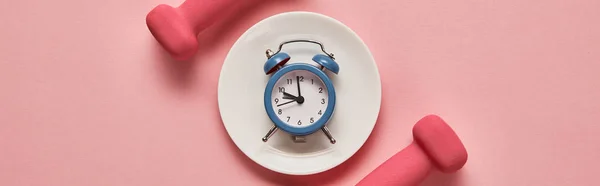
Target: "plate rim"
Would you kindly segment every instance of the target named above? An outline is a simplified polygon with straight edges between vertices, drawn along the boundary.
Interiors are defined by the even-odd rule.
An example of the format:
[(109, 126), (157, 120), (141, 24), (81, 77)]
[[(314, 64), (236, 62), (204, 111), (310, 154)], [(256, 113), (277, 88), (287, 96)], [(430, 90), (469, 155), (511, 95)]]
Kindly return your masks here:
[[(229, 50), (225, 57), (221, 66), (220, 74), (218, 79), (217, 94), (217, 98), (219, 113), (219, 117), (227, 133), (229, 138), (237, 148), (240, 151), (249, 159), (260, 166), (272, 171), (289, 175), (310, 175), (325, 172), (338, 166), (344, 163), (356, 154), (359, 150), (363, 148), (367, 141), (371, 138), (373, 130), (377, 126), (377, 122), (380, 116), (382, 100), (382, 90), (381, 75), (379, 71), (379, 68), (373, 54), (368, 46), (356, 32), (355, 32), (348, 26), (342, 22), (334, 18), (320, 13), (308, 11), (288, 11), (275, 14), (262, 19), (255, 23), (240, 35), (229, 49)], [(270, 20), (284, 16), (305, 16), (303, 15), (315, 16), (340, 25), (356, 39), (362, 47), (366, 49), (366, 53), (374, 65), (374, 72), (377, 78), (375, 86), (377, 87), (376, 91), (378, 95), (375, 120), (372, 126), (368, 128), (368, 136), (362, 140), (358, 148), (352, 149), (348, 156), (338, 163), (331, 164), (331, 166), (316, 170), (302, 171), (290, 171), (288, 170), (270, 166), (260, 162), (253, 158), (239, 146), (241, 145), (235, 141), (223, 118), (223, 102), (221, 101), (222, 97), (219, 93), (222, 87), (224, 66), (231, 56), (232, 55), (231, 51), (238, 46), (241, 39), (250, 34), (249, 30), (253, 30), (260, 25), (260, 23), (266, 22)]]

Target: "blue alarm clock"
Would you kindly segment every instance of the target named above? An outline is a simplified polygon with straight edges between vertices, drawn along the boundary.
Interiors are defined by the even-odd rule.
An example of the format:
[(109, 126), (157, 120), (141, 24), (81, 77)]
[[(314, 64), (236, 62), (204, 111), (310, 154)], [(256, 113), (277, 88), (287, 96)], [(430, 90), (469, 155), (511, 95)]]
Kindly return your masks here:
[[(323, 131), (332, 144), (337, 143), (326, 125), (332, 116), (334, 112), (336, 100), (336, 95), (333, 83), (325, 72), (326, 69), (338, 75), (339, 67), (332, 53), (327, 53), (324, 48), (321, 42), (310, 40), (289, 40), (281, 43), (277, 52), (273, 53), (269, 48), (266, 52), (267, 60), (264, 66), (264, 72), (268, 75), (272, 74), (266, 86), (264, 94), (264, 104), (267, 115), (273, 121), (274, 125), (262, 139), (265, 143), (279, 128), (291, 135), (294, 142), (305, 142), (305, 136), (309, 135), (319, 130)], [(297, 42), (306, 42), (319, 45), (324, 54), (316, 54), (312, 59), (317, 65), (303, 62), (286, 64), (291, 58), (287, 53), (281, 51), (283, 45)]]

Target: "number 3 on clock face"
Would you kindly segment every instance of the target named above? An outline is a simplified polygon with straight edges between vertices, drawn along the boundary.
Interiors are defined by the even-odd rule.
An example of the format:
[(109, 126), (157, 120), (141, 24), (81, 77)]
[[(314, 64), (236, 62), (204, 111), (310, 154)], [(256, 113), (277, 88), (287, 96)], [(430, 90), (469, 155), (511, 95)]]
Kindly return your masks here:
[(265, 107), (270, 118), (275, 124), (279, 128), (293, 135), (305, 135), (310, 134), (322, 128), (328, 121), (333, 113), (335, 102), (335, 91), (329, 77), (321, 70), (313, 66), (305, 64), (290, 64), (276, 72), (267, 85), (265, 92)]

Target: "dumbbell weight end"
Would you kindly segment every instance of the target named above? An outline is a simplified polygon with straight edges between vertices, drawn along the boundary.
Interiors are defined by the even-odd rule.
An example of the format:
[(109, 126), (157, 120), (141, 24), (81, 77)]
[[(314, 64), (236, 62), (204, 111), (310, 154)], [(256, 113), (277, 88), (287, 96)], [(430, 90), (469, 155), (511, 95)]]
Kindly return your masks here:
[(435, 115), (428, 115), (417, 122), (413, 128), (413, 134), (414, 140), (410, 145), (387, 160), (360, 181), (357, 185), (376, 185), (413, 186), (417, 185), (426, 178), (430, 170), (436, 168), (442, 172), (449, 173), (457, 171), (463, 167), (467, 160), (468, 155), (462, 143), (454, 131), (439, 117)]
[(147, 14), (146, 19), (146, 23), (151, 33), (162, 47), (175, 59), (180, 60), (185, 60), (191, 58), (198, 49), (198, 43), (197, 38), (199, 33), (223, 17), (221, 13), (234, 6), (234, 0), (187, 0), (176, 8), (163, 4), (158, 5)]

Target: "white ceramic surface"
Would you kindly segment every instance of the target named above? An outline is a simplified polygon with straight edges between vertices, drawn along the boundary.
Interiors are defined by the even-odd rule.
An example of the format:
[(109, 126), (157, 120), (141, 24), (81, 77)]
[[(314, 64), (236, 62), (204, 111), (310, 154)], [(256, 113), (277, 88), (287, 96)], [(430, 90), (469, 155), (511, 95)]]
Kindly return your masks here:
[[(228, 133), (238, 148), (254, 162), (271, 170), (285, 174), (298, 175), (314, 174), (328, 170), (344, 162), (358, 151), (368, 138), (375, 125), (379, 112), (381, 101), (381, 85), (377, 66), (368, 48), (352, 30), (333, 18), (312, 12), (287, 12), (264, 19), (246, 31), (235, 43), (228, 54), (222, 67), (218, 88), (218, 102), (222, 120)], [(321, 130), (307, 136), (307, 143), (293, 143), (289, 135), (280, 129), (265, 143), (261, 139), (273, 125), (265, 111), (263, 100), (266, 84), (270, 77), (264, 73), (263, 66), (266, 60), (265, 50), (269, 48), (276, 51), (282, 41), (293, 39), (308, 39), (322, 42), (327, 52), (334, 53), (340, 68), (339, 75), (327, 72), (335, 86), (337, 99), (335, 111), (327, 126), (338, 143), (332, 145)], [(316, 54), (323, 54), (318, 46), (310, 43), (295, 43), (284, 45), (282, 52), (286, 52), (292, 57), (289, 63), (304, 62), (315, 63), (310, 60)]]

